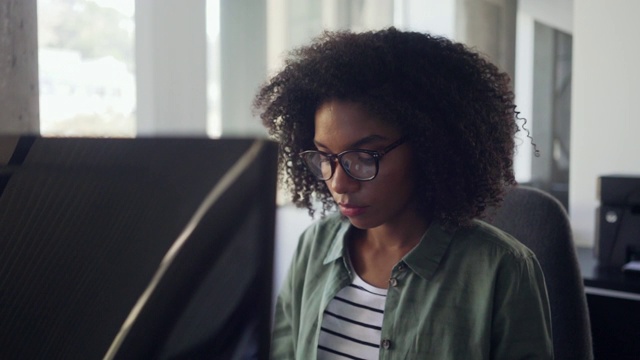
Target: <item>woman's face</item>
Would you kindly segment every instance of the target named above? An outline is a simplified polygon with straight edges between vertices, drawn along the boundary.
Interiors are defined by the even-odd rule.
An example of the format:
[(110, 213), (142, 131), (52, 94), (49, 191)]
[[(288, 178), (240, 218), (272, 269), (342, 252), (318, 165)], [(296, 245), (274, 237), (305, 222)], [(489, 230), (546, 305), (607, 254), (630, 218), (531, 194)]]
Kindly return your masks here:
[[(348, 218), (355, 227), (362, 229), (371, 229), (383, 225), (402, 226), (415, 219), (416, 214), (414, 198), (414, 177), (411, 168), (411, 151), (406, 143), (395, 148), (382, 157), (379, 163), (379, 172), (372, 181), (358, 181), (348, 176), (340, 165), (336, 164), (334, 174), (326, 183), (342, 214)], [(332, 154), (337, 154), (345, 150), (362, 149), (380, 151), (400, 138), (401, 134), (397, 129), (384, 123), (370, 114), (357, 103), (333, 100), (323, 103), (317, 110), (315, 116), (315, 132), (314, 141), (318, 150)]]

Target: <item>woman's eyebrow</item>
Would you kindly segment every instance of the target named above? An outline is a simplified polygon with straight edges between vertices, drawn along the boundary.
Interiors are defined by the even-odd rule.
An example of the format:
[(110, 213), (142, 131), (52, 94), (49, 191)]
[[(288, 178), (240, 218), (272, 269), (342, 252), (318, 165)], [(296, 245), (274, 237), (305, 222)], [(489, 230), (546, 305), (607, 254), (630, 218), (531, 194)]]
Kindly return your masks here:
[[(357, 149), (366, 145), (382, 141), (389, 140), (389, 138), (385, 136), (379, 135), (369, 135), (349, 145), (347, 149)], [(322, 143), (318, 141), (314, 140), (314, 144), (319, 148), (323, 148), (328, 149), (328, 147)]]
[(357, 148), (374, 143), (376, 143), (382, 141), (387, 140), (390, 138), (380, 135), (371, 135), (361, 139), (350, 145), (351, 148)]

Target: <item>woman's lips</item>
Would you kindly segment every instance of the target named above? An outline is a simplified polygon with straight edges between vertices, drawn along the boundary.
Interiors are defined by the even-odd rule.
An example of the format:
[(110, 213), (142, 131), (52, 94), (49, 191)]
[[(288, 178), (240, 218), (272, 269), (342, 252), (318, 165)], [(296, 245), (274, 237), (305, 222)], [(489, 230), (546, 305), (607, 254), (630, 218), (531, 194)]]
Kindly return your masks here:
[(349, 217), (354, 217), (360, 215), (366, 211), (366, 207), (364, 206), (359, 206), (348, 204), (339, 204), (339, 207), (340, 211), (344, 216)]

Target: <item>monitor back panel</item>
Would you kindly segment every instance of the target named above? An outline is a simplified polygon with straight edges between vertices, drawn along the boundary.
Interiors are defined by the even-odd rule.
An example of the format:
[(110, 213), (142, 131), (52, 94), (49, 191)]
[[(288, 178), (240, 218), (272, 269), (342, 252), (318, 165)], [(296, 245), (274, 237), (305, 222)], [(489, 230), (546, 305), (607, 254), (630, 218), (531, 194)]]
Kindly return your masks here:
[[(174, 138), (152, 139), (67, 139), (22, 137), (0, 167), (0, 345), (0, 358), (94, 359), (104, 357), (118, 335), (122, 336), (115, 358), (148, 358), (203, 357), (232, 358), (239, 355), (232, 345), (247, 339), (247, 324), (255, 327), (251, 341), (257, 353), (264, 352), (269, 319), (275, 197), (275, 145), (265, 142), (245, 168), (223, 189), (219, 183), (256, 142), (250, 139), (222, 140)], [(158, 271), (169, 250), (180, 237), (187, 238), (123, 337), (123, 325)], [(230, 339), (221, 339), (221, 326), (235, 326), (236, 332)], [(215, 200), (204, 209), (203, 201), (217, 185), (220, 192)], [(259, 308), (251, 314), (245, 309)]]

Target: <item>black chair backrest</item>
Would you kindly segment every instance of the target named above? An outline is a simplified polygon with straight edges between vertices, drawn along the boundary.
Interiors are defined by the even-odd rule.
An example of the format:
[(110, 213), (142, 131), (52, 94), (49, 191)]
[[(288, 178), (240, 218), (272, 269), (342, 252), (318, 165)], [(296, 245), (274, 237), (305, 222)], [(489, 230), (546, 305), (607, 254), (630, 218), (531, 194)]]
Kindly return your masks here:
[(583, 282), (572, 237), (572, 231), (566, 211), (559, 201), (544, 191), (526, 186), (519, 186), (512, 189), (505, 197), (503, 205), (487, 220), (495, 226), (509, 233), (533, 251), (538, 259), (544, 273), (550, 302), (555, 359), (592, 359), (593, 355), (589, 316)]

